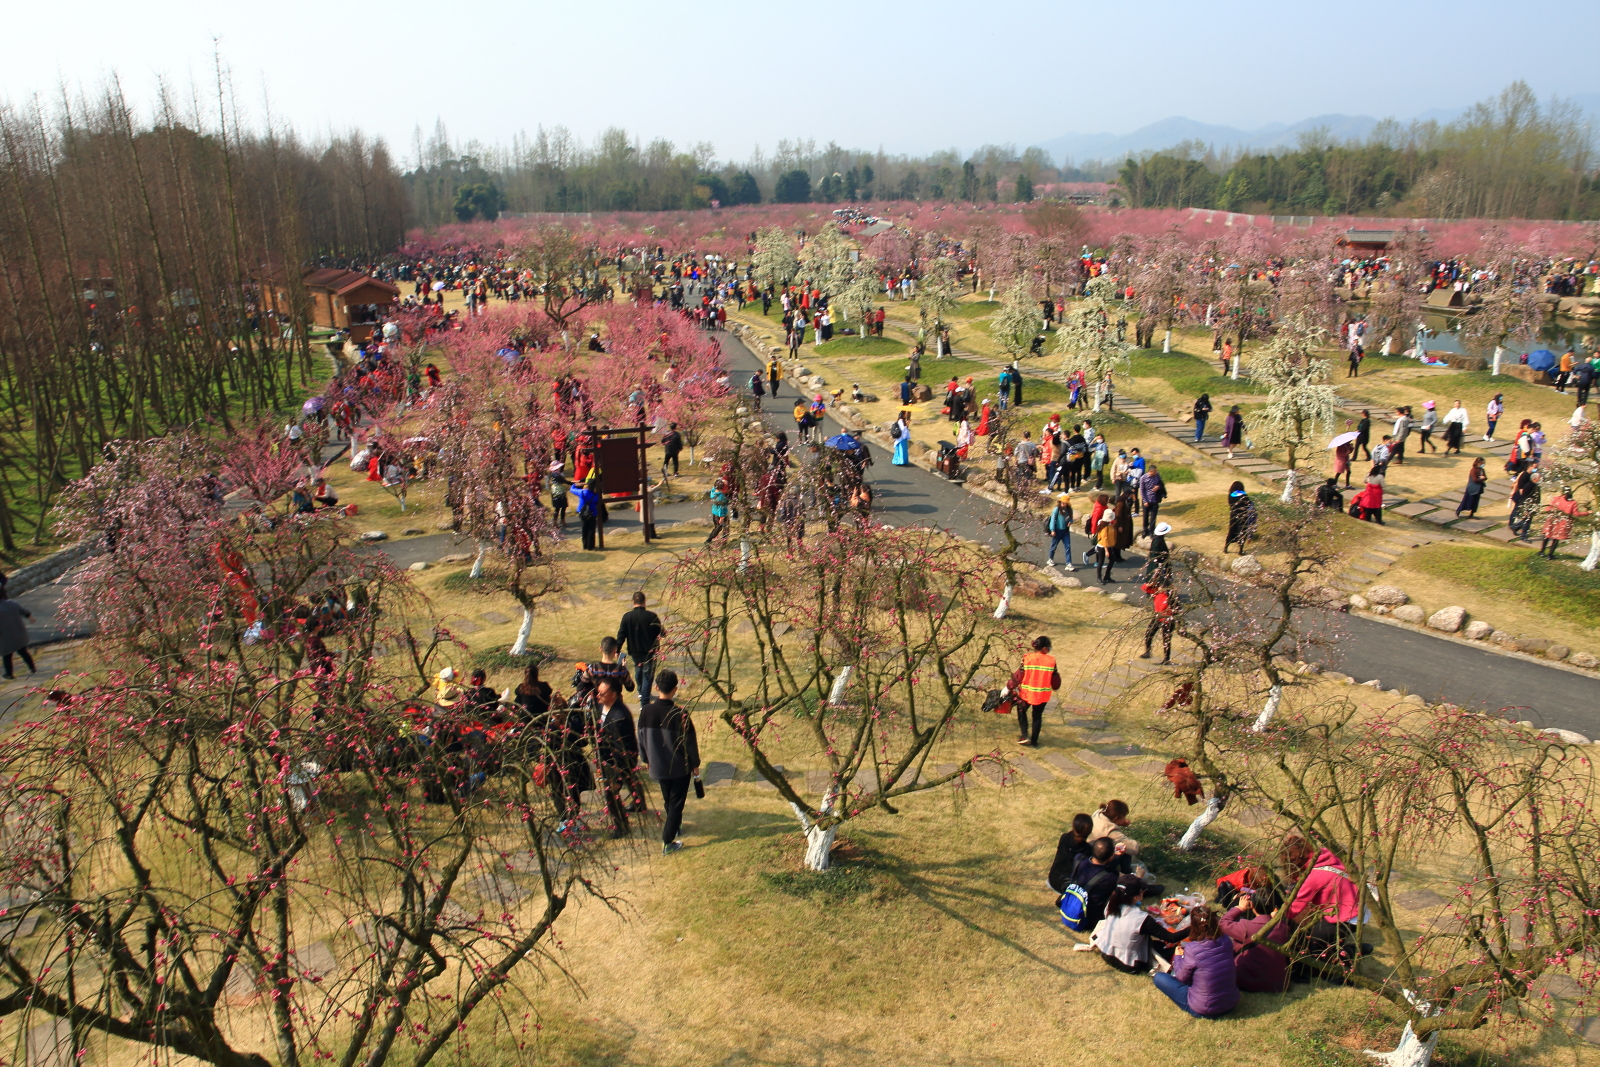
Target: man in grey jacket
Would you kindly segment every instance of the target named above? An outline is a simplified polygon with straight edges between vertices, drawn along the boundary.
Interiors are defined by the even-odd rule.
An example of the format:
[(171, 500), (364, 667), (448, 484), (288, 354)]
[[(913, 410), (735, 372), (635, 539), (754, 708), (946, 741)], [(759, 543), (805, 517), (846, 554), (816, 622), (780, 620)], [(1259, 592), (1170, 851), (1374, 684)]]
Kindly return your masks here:
[(687, 712), (676, 705), (674, 699), (679, 682), (675, 672), (665, 668), (654, 679), (659, 698), (641, 708), (637, 731), (641, 757), (650, 775), (659, 785), (663, 793), (664, 817), (662, 835), (664, 856), (684, 847), (677, 839), (681, 826), (684, 807), (693, 778), (698, 774), (700, 759), (694, 725)]

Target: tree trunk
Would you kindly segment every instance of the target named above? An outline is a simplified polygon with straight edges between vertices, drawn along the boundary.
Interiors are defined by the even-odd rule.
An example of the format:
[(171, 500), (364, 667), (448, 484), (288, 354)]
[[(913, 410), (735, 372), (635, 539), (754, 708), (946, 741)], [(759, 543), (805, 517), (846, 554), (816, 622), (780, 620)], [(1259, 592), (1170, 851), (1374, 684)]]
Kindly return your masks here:
[(993, 616), (997, 621), (1007, 617), (1014, 589), (1013, 585), (1008, 582), (1005, 586), (998, 605)]
[(1411, 1023), (1407, 1022), (1396, 1049), (1389, 1052), (1381, 1052), (1373, 1050), (1364, 1050), (1364, 1055), (1376, 1061), (1395, 1067), (1429, 1067), (1439, 1034), (1438, 1030), (1430, 1034), (1425, 1039), (1416, 1037)]
[(1191, 823), (1180, 840), (1178, 847), (1181, 851), (1191, 851), (1202, 833), (1219, 815), (1224, 805), (1224, 798), (1214, 795), (1207, 800), (1205, 808)]
[(1600, 565), (1600, 529), (1591, 532), (1590, 548), (1586, 558), (1578, 565), (1582, 571), (1594, 572)]
[[(792, 804), (807, 842), (804, 864), (806, 869), (816, 872), (827, 872), (831, 867), (831, 852), (837, 833), (837, 824), (831, 824), (825, 829), (818, 826), (810, 820), (799, 806)], [(825, 813), (829, 810), (834, 798), (830, 796), (823, 809)]]
[(1492, 357), (1491, 376), (1498, 376), (1500, 373), (1500, 367), (1501, 357), (1503, 350), (1501, 346), (1497, 344)]
[(522, 622), (513, 645), (510, 651), (512, 655), (521, 655), (526, 653), (528, 640), (531, 633), (533, 622), (533, 611), (531, 607), (524, 605)]
[(477, 579), (482, 577), (484, 560), (488, 550), (488, 543), (480, 541), (478, 552), (469, 574), (469, 579)]
[(1164, 334), (1163, 349), (1163, 353), (1167, 354), (1171, 352), (1171, 346), (1172, 332), (1169, 327)]
[(1275, 715), (1281, 701), (1282, 689), (1281, 685), (1273, 685), (1270, 689), (1266, 705), (1251, 727), (1252, 732), (1259, 733), (1263, 731), (1272, 720)]
[(835, 679), (829, 694), (828, 701), (829, 705), (837, 705), (842, 702), (844, 693), (853, 672), (853, 667), (846, 665)]
[(1284, 487), (1280, 498), (1281, 502), (1288, 504), (1293, 503), (1296, 484), (1296, 472), (1292, 466), (1287, 472), (1284, 481)]

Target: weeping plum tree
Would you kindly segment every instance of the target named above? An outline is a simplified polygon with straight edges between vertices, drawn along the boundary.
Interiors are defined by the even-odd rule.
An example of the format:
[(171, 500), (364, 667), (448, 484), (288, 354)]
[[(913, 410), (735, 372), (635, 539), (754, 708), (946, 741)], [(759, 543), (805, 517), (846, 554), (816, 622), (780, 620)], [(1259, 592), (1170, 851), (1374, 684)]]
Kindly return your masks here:
[(382, 657), (382, 646), (417, 646), (405, 619), (427, 620), (426, 604), (392, 565), (354, 550), (343, 518), (238, 523), (204, 487), (208, 445), (190, 437), (128, 444), (67, 491), (62, 522), (74, 539), (99, 537), (106, 547), (76, 572), (65, 610), (96, 624), (87, 673), (58, 681), (42, 713), (0, 737), (0, 819), (13, 830), (0, 838), (0, 885), (20, 926), (0, 944), (0, 1016), (17, 1016), (21, 1033), (52, 1019), (78, 1055), (117, 1056), (131, 1045), (227, 1067), (286, 1067), (307, 1062), (425, 1065), (466, 1039), (468, 1020), (520, 1045), (526, 1018), (518, 983), (552, 958), (550, 932), (589, 865), (583, 849), (554, 837), (555, 807), (533, 782), (513, 736), (486, 746), (448, 743), (465, 724), (416, 712), (399, 694), (416, 680), (403, 660)]
[(1249, 362), (1251, 378), (1267, 390), (1266, 404), (1255, 413), (1255, 435), (1261, 442), (1282, 448), (1286, 454), (1287, 472), (1282, 499), (1286, 504), (1293, 499), (1301, 461), (1305, 459), (1315, 440), (1329, 432), (1338, 408), (1338, 394), (1331, 382), (1332, 362), (1321, 354), (1328, 333), (1302, 310), (1281, 321), (1270, 343), (1253, 352)]
[[(675, 654), (692, 668), (696, 700), (715, 704), (722, 719), (749, 749), (755, 767), (790, 805), (806, 837), (805, 866), (825, 871), (840, 826), (876, 808), (893, 815), (904, 798), (958, 779), (982, 756), (969, 756), (939, 773), (930, 761), (949, 741), (951, 726), (977, 702), (976, 677), (1009, 652), (1016, 639), (985, 620), (1000, 577), (993, 558), (938, 531), (919, 528), (894, 529), (868, 524), (807, 533), (802, 540), (780, 527), (746, 530), (744, 547), (721, 541), (683, 556), (672, 571)], [(787, 750), (802, 749), (828, 771), (820, 799), (802, 792), (777, 767), (779, 742)]]
[(1584, 571), (1593, 571), (1600, 566), (1600, 424), (1588, 419), (1572, 430), (1567, 440), (1544, 464), (1548, 469), (1547, 482), (1555, 488), (1568, 487), (1574, 489), (1573, 498), (1586, 513), (1574, 517), (1574, 535), (1588, 534), (1589, 545), (1586, 557), (1579, 565)]
[[(1127, 364), (1133, 346), (1118, 338), (1113, 325), (1115, 309), (1113, 305), (1115, 282), (1103, 275), (1088, 282), (1086, 298), (1070, 308), (1057, 332), (1056, 352), (1063, 357), (1063, 368), (1068, 374), (1083, 371), (1091, 389), (1099, 396), (1099, 382)], [(1094, 407), (1098, 410), (1100, 403), (1098, 398)]]
[[(1297, 677), (1281, 664), (1309, 658), (1319, 651), (1336, 647), (1339, 637), (1321, 582), (1332, 577), (1342, 556), (1335, 548), (1334, 515), (1322, 509), (1303, 507), (1298, 500), (1290, 505), (1262, 502), (1252, 560), (1260, 567), (1220, 574), (1202, 567), (1198, 557), (1173, 556), (1170, 565), (1180, 607), (1174, 630), (1177, 657), (1171, 666), (1151, 673), (1141, 685), (1171, 691), (1162, 709), (1170, 746), (1185, 757), (1210, 794), (1205, 808), (1194, 820), (1179, 845), (1189, 850), (1240, 789), (1236, 773), (1224, 757), (1231, 747), (1269, 728)], [(1149, 617), (1139, 617), (1114, 637), (1117, 646), (1143, 642)]]
[[(1543, 1024), (1577, 1011), (1594, 996), (1600, 935), (1600, 819), (1592, 762), (1583, 751), (1494, 715), (1404, 704), (1374, 713), (1337, 701), (1309, 703), (1278, 719), (1265, 736), (1221, 751), (1217, 758), (1237, 788), (1276, 814), (1299, 838), (1333, 851), (1364, 884), (1352, 942), (1376, 936), (1379, 951), (1369, 956), (1312, 957), (1304, 942), (1310, 924), (1300, 926), (1283, 951), (1337, 981), (1373, 993), (1401, 1011), (1406, 1025), (1395, 1050), (1365, 1054), (1395, 1067), (1427, 1067), (1441, 1034), (1490, 1026)], [(1429, 866), (1429, 880), (1444, 896), (1442, 908), (1418, 931), (1417, 915), (1398, 911), (1396, 876), (1417, 871), (1417, 855), (1465, 857), (1455, 868)], [(1285, 872), (1284, 880), (1293, 885), (1298, 872)]]

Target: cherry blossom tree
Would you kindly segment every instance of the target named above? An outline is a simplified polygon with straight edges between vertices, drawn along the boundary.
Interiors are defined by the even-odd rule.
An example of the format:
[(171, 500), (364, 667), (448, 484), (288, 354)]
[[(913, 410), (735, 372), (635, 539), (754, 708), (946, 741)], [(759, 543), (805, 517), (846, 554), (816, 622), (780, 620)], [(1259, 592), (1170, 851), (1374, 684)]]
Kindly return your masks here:
[(943, 337), (946, 317), (956, 308), (961, 290), (954, 260), (940, 255), (928, 261), (918, 281), (916, 297), (923, 333), (931, 327), (937, 339), (937, 359), (945, 356)]

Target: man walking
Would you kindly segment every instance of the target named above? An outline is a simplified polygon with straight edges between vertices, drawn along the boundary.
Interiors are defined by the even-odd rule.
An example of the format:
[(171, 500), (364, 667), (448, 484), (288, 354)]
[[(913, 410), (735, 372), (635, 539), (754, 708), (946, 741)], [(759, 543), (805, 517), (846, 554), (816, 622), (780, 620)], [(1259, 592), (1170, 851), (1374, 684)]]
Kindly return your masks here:
[(1158, 521), (1159, 509), (1167, 494), (1163, 480), (1156, 465), (1148, 464), (1138, 483), (1138, 495), (1143, 505), (1143, 535), (1147, 537), (1153, 536), (1153, 531)]
[(662, 462), (662, 476), (666, 476), (669, 463), (675, 476), (679, 473), (679, 459), (683, 446), (683, 437), (676, 422), (672, 422), (660, 441), (663, 447)]
[[(605, 803), (613, 825), (611, 837), (624, 838), (629, 830), (628, 811), (641, 812), (646, 810), (643, 791), (635, 769), (639, 754), (635, 723), (632, 713), (622, 701), (620, 692), (611, 680), (600, 680), (594, 691), (598, 731), (598, 759), (601, 770)], [(624, 789), (631, 794), (632, 806), (624, 808), (622, 799)]]
[(1045, 522), (1045, 529), (1051, 539), (1047, 559), (1047, 564), (1054, 567), (1054, 556), (1058, 545), (1064, 549), (1066, 570), (1071, 571), (1075, 570), (1071, 545), (1071, 529), (1074, 518), (1070, 495), (1062, 492), (1057, 498), (1057, 505), (1050, 513)]
[(683, 810), (693, 779), (698, 775), (700, 760), (694, 724), (686, 711), (674, 703), (679, 681), (674, 671), (664, 668), (657, 681), (661, 698), (642, 707), (638, 724), (638, 735), (641, 757), (652, 779), (658, 783), (663, 795), (664, 819), (662, 832), (663, 854), (670, 854), (684, 847), (677, 839), (681, 827)]
[(664, 630), (658, 615), (646, 608), (646, 595), (640, 590), (632, 595), (633, 608), (622, 616), (616, 638), (625, 648), (633, 663), (641, 705), (651, 700), (652, 681), (655, 671), (655, 655)]

